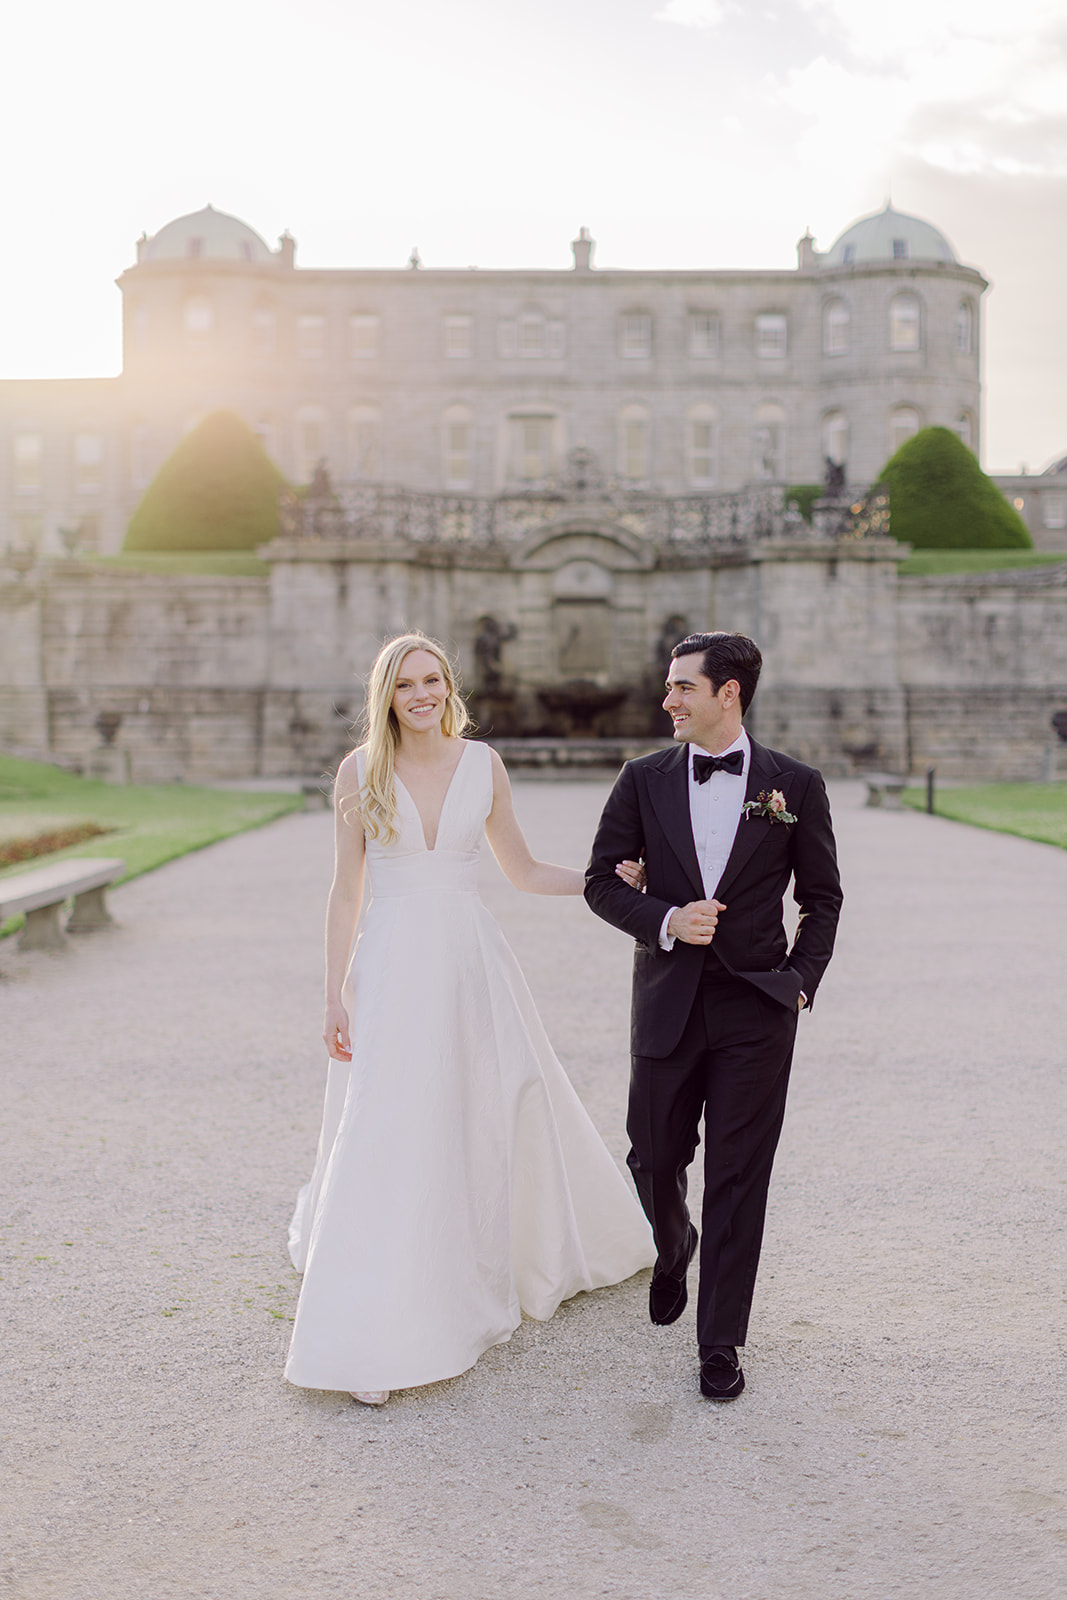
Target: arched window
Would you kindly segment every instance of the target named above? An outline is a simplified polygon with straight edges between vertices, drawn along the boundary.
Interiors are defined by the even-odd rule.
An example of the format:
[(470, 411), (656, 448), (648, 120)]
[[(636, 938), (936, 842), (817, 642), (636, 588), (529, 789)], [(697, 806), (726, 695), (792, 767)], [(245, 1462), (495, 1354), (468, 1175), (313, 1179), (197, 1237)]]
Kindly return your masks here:
[(889, 428), (889, 450), (892, 455), (909, 439), (917, 433), (922, 425), (921, 417), (915, 408), (908, 406), (898, 406), (890, 413)]
[(849, 348), (850, 312), (847, 302), (842, 299), (833, 299), (825, 304), (823, 318), (823, 349), (825, 355), (839, 355), (847, 352)]
[(967, 411), (962, 411), (957, 419), (955, 430), (961, 440), (968, 448), (973, 450), (975, 446), (975, 431), (973, 415)]
[(103, 487), (104, 439), (96, 432), (79, 432), (74, 437), (74, 486), (77, 493), (96, 493)]
[(758, 481), (781, 481), (784, 475), (785, 447), (785, 410), (778, 402), (765, 402), (758, 406), (755, 413), (753, 438), (754, 474)]
[(382, 474), (381, 415), (379, 407), (365, 404), (353, 407), (349, 410), (347, 448), (348, 452), (347, 475), (352, 481), (380, 481)]
[(847, 463), (849, 446), (849, 426), (847, 418), (843, 412), (836, 410), (828, 413), (823, 417), (822, 432), (822, 444), (823, 456), (835, 465), (843, 467)]
[(889, 344), (892, 351), (903, 352), (920, 350), (921, 341), (921, 309), (919, 299), (914, 295), (909, 293), (896, 295), (890, 303), (889, 332)]
[(709, 488), (714, 486), (718, 479), (718, 413), (715, 407), (708, 403), (699, 403), (689, 408), (686, 420), (685, 452), (686, 456), (686, 475), (689, 486), (693, 488)]
[(466, 490), (473, 486), (473, 418), (470, 409), (466, 405), (455, 404), (446, 408), (442, 415), (441, 432), (442, 479), (445, 489)]
[(618, 417), (618, 476), (631, 487), (648, 483), (650, 473), (651, 421), (648, 407), (635, 403), (623, 407)]
[(299, 409), (296, 416), (295, 445), (297, 480), (301, 483), (310, 483), (318, 461), (325, 459), (327, 453), (326, 438), (326, 414), (320, 406), (306, 406)]
[(209, 341), (214, 330), (214, 314), (211, 300), (205, 295), (200, 294), (187, 297), (183, 307), (183, 329), (186, 343), (194, 347), (204, 345)]
[(973, 327), (974, 323), (973, 308), (971, 302), (967, 300), (962, 300), (957, 308), (955, 322), (955, 348), (958, 353), (971, 355), (973, 347)]

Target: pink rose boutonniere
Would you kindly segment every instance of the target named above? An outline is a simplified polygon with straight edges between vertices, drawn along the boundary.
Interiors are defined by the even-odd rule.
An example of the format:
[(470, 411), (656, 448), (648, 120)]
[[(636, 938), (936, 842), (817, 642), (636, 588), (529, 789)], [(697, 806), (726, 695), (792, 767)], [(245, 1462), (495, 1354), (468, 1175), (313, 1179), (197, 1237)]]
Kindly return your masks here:
[(765, 817), (768, 821), (789, 824), (795, 823), (797, 818), (786, 809), (786, 800), (781, 791), (774, 790), (769, 793), (762, 790), (756, 800), (745, 802), (742, 808), (743, 813), (746, 819), (753, 816)]

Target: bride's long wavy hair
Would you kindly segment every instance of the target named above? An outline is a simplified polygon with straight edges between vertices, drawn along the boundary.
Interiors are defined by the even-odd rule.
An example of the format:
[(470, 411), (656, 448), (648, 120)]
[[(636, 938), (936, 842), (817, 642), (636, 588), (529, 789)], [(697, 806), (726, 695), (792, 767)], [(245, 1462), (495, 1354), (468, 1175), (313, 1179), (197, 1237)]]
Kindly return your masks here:
[(395, 757), (400, 741), (400, 729), (392, 704), (404, 659), (415, 650), (424, 650), (437, 657), (447, 691), (440, 728), (446, 737), (460, 737), (472, 722), (460, 692), (458, 677), (441, 643), (414, 631), (394, 638), (382, 647), (370, 674), (363, 716), (363, 748), (365, 752), (364, 786), (346, 809), (342, 800), (342, 812), (346, 819), (358, 811), (366, 833), (386, 846), (396, 840)]

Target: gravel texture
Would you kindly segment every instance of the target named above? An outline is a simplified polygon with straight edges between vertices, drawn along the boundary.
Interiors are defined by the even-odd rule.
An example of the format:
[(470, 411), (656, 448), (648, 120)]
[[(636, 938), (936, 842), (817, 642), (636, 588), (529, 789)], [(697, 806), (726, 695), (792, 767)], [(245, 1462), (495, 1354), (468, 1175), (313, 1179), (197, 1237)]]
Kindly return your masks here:
[[(0, 1595), (26, 1600), (593, 1600), (913, 1600), (1059, 1600), (1067, 1591), (1067, 1456), (1064, 1417), (1067, 852), (922, 816), (864, 810), (859, 785), (832, 785), (847, 896), (838, 952), (799, 1044), (739, 1402), (717, 1406), (699, 1399), (692, 1311), (667, 1330), (646, 1321), (647, 1277), (568, 1303), (550, 1324), (529, 1323), (459, 1380), (397, 1395), (382, 1412), (287, 1386), (280, 1375), (298, 1284), (284, 1253), (288, 1211), (313, 1159), (323, 1075), (319, 1003), (321, 924), (331, 847), (328, 815), (295, 815), (162, 868), (112, 896), (120, 926), (59, 956), (20, 956), (11, 940), (0, 946), (3, 1218)], [(590, 916), (583, 903), (518, 896), (487, 859), (484, 891), (521, 959), (560, 1054), (614, 1153), (623, 1157), (629, 942)], [(582, 862), (605, 789), (588, 782), (516, 785), (519, 808), (535, 851), (551, 859)]]

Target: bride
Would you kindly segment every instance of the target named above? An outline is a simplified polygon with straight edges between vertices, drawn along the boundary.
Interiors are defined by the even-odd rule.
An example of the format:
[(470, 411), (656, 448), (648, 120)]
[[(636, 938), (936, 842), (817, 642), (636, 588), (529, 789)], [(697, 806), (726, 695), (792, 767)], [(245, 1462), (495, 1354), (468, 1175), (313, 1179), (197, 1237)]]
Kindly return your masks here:
[[(655, 1252), (643, 1214), (554, 1055), (513, 953), (476, 891), (483, 833), (511, 884), (535, 894), (579, 895), (584, 883), (580, 871), (533, 860), (515, 816), (507, 773), (496, 751), (461, 737), (469, 719), (443, 647), (414, 632), (384, 646), (369, 679), (365, 743), (341, 762), (335, 789), (336, 866), (327, 909), (325, 1042), (331, 1058), (317, 1159), (290, 1226), (290, 1255), (303, 1280), (285, 1375), (296, 1386), (347, 1391), (365, 1404), (383, 1404), (391, 1391), (457, 1376), (518, 1328), (522, 1313), (544, 1320), (575, 1293), (618, 1282), (653, 1263)], [(373, 895), (349, 965), (368, 867)]]

